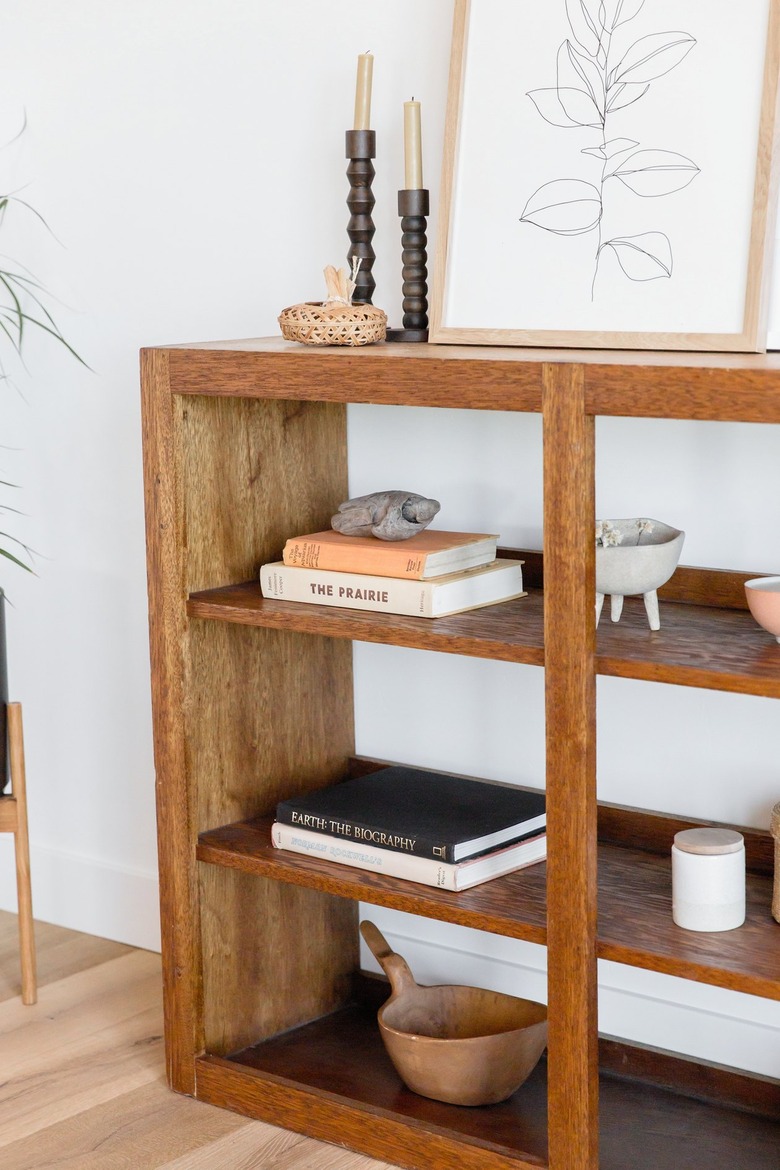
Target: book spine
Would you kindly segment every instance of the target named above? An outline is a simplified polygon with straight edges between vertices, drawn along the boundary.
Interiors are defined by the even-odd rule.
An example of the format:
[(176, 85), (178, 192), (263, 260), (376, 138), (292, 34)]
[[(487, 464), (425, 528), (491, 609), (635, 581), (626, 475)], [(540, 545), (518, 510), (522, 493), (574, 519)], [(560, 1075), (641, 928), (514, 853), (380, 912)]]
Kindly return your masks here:
[(291, 567), (368, 574), (378, 576), (418, 580), (424, 576), (427, 554), (411, 552), (400, 541), (397, 548), (384, 542), (380, 550), (374, 550), (359, 546), (348, 548), (305, 538), (292, 538), (286, 542), (283, 552), (284, 564)]
[(367, 575), (317, 569), (297, 568), (279, 562), (262, 566), (260, 573), (261, 590), (264, 597), (290, 601), (334, 606), (345, 608), (422, 617), (433, 617), (432, 593), (436, 583), (423, 581), (372, 577)]
[(272, 828), (272, 843), (277, 848), (337, 863), (452, 891), (457, 891), (457, 866), (438, 861), (346, 840), (276, 822)]
[(277, 822), (297, 831), (318, 833), (328, 837), (337, 838), (359, 848), (372, 848), (385, 850), (402, 855), (418, 857), (435, 863), (444, 862), (450, 864), (454, 863), (452, 846), (418, 836), (402, 836), (390, 833), (359, 821), (349, 820), (337, 820), (318, 815), (313, 815), (292, 807), (286, 801), (277, 805), (276, 816)]

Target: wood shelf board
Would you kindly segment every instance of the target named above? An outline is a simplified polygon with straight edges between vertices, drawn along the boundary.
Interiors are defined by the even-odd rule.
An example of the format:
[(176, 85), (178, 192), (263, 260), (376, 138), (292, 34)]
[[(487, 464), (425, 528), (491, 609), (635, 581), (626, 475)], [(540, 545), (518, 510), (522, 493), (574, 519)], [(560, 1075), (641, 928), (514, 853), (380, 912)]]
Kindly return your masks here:
[(542, 617), (543, 599), (540, 591), (530, 591), (526, 597), (452, 616), (429, 619), (262, 598), (259, 582), (252, 581), (236, 585), (191, 594), (187, 607), (189, 616), (285, 629), (314, 634), (538, 665), (543, 665)]
[[(337, 1013), (223, 1059), (206, 1056), (198, 1061), (198, 1096), (213, 1101), (220, 1092), (220, 1080), (240, 1082), (242, 1111), (273, 1120), (272, 1109), (298, 1095), (297, 1116), (282, 1118), (282, 1123), (298, 1122), (305, 1132), (344, 1144), (401, 1165), (440, 1168), (515, 1168), (546, 1165), (546, 1064), (542, 1060), (529, 1079), (506, 1103), (473, 1109), (444, 1105), (409, 1092), (398, 1078), (384, 1050), (372, 1010), (354, 1003)], [(750, 1166), (750, 1170), (777, 1170), (777, 1120), (656, 1084), (658, 1061), (646, 1078), (633, 1065), (632, 1048), (620, 1045), (631, 1071), (628, 1077), (617, 1075), (614, 1056), (600, 1082), (600, 1170), (678, 1170), (734, 1170), (734, 1166)], [(335, 1138), (321, 1132), (343, 1110), (344, 1121)], [(384, 1144), (382, 1126), (395, 1129), (395, 1148)], [(666, 1058), (659, 1066), (666, 1069), (689, 1063)]]
[(660, 611), (661, 629), (650, 631), (641, 598), (627, 598), (619, 622), (611, 623), (609, 616), (609, 600), (605, 601), (597, 639), (597, 669), (600, 674), (780, 698), (780, 645), (759, 627), (748, 611), (716, 608), (661, 600)]
[[(225, 866), (284, 882), (316, 888), (337, 896), (366, 902), (480, 929), (487, 930), (542, 944), (546, 941), (545, 867), (543, 863), (455, 895), (439, 889), (276, 849), (272, 846), (270, 834), (271, 818), (258, 819), (230, 825), (200, 835), (197, 848), (198, 861)], [(506, 906), (517, 899), (523, 907), (523, 916), (510, 914)]]
[(669, 857), (606, 845), (599, 845), (599, 957), (639, 967), (773, 999), (780, 999), (780, 929), (771, 917), (772, 879), (751, 873), (747, 877), (747, 909), (745, 925), (733, 931), (709, 933), (687, 931), (675, 925), (672, 918), (671, 865)]
[[(762, 630), (747, 611), (667, 601), (661, 602), (661, 630), (650, 631), (641, 599), (627, 598), (619, 623), (610, 622), (608, 601), (598, 629), (596, 665), (599, 674), (780, 698), (780, 645)], [(263, 599), (257, 580), (193, 593), (186, 604), (191, 617), (267, 627), (543, 666), (543, 594), (530, 589), (527, 597), (448, 618), (425, 619)]]
[[(671, 865), (669, 856), (603, 843), (598, 850), (599, 892), (598, 956), (602, 958), (773, 999), (780, 999), (780, 928), (771, 917), (772, 883), (770, 877), (749, 873), (747, 880), (747, 915), (745, 924), (737, 930), (710, 934), (686, 931), (673, 924), (671, 902)], [(380, 905), (541, 944), (546, 943), (546, 864), (540, 863), (457, 894), (273, 848), (270, 835), (271, 818), (260, 818), (202, 833), (197, 848), (198, 860), (298, 885), (309, 886), (338, 896)]]
[(780, 422), (780, 354), (682, 353), (437, 345), (381, 344), (358, 348), (301, 346), (275, 337), (160, 348), (170, 359), (173, 393), (302, 398), (483, 409), (540, 410), (543, 369), (550, 365), (583, 365), (585, 376), (586, 409), (592, 414), (755, 422)]
[(380, 345), (358, 350), (348, 347), (308, 347), (282, 342), (245, 349), (170, 349), (172, 391), (177, 394), (271, 398), (506, 411), (541, 412), (541, 361), (495, 360), (480, 352), (441, 353), (420, 345)]

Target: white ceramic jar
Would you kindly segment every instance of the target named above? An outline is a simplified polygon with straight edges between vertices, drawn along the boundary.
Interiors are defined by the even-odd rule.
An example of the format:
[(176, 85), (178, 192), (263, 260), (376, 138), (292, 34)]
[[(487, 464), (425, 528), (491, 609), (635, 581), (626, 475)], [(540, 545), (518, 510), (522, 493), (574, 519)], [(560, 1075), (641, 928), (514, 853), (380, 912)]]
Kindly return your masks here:
[(675, 835), (672, 853), (673, 920), (679, 926), (690, 931), (707, 932), (727, 931), (741, 926), (745, 919), (745, 850), (743, 836), (734, 830), (711, 828), (698, 828), (681, 831)]

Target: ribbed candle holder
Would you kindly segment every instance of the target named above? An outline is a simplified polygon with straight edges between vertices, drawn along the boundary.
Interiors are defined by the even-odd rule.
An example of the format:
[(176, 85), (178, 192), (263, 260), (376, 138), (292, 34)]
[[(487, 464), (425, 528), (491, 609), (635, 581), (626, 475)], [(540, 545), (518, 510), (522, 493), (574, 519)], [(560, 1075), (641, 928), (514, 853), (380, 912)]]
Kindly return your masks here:
[(429, 190), (420, 188), (398, 191), (398, 210), (401, 220), (403, 319), (403, 328), (387, 330), (387, 340), (402, 342), (424, 342), (428, 341), (427, 228), (427, 217), (429, 213)]
[(372, 187), (375, 171), (372, 160), (376, 155), (376, 136), (374, 130), (348, 130), (346, 134), (346, 157), (350, 160), (346, 171), (350, 184), (347, 205), (351, 213), (347, 229), (347, 233), (351, 242), (347, 257), (351, 272), (354, 259), (359, 258), (361, 262), (357, 276), (353, 300), (371, 304), (376, 284), (372, 271), (375, 258), (372, 242), (375, 230), (372, 214), (375, 203)]

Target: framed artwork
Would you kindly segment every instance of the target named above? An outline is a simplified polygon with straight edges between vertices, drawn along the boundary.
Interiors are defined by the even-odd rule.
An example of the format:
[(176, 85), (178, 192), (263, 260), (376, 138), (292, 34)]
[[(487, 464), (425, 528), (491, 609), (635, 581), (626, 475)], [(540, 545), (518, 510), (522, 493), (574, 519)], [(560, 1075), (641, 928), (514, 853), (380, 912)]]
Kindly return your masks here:
[(765, 346), (769, 247), (774, 235), (772, 166), (780, 52), (780, 0), (456, 0), (443, 178), (430, 333), (432, 342), (713, 351), (761, 351)]

